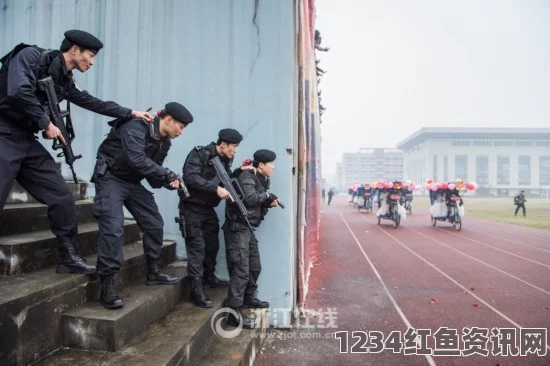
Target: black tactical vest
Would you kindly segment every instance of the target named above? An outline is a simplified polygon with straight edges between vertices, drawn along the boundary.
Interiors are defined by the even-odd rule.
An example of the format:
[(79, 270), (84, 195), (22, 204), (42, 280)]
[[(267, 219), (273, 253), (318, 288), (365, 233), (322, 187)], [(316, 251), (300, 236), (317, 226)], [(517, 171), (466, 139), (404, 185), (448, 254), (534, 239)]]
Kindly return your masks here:
[[(202, 167), (200, 176), (219, 185), (220, 182), (217, 176), (216, 171), (210, 161), (214, 156), (219, 156), (222, 163), (225, 167), (227, 172), (231, 176), (230, 168), (232, 164), (233, 160), (222, 157), (218, 155), (215, 142), (211, 142), (208, 146), (196, 146), (195, 148), (194, 154), (189, 154), (184, 165), (184, 181), (185, 179), (185, 165), (188, 161), (196, 165), (200, 165)], [(194, 206), (211, 209), (219, 205), (221, 200), (216, 192), (212, 192), (192, 187), (188, 185), (190, 196), (186, 198), (181, 198), (180, 206)]]
[[(240, 178), (249, 179), (253, 179), (255, 184), (255, 191), (263, 195), (269, 188), (270, 182), (269, 178), (254, 174), (251, 170), (241, 171), (239, 175)], [(268, 206), (262, 204), (258, 204), (252, 207), (246, 207), (248, 213), (247, 217), (251, 225), (255, 227), (258, 227), (268, 211)], [(228, 200), (226, 206), (226, 218), (238, 222), (245, 223), (245, 222), (237, 206)]]
[(160, 119), (156, 116), (153, 123), (149, 123), (145, 120), (136, 118), (132, 119), (120, 119), (118, 123), (115, 123), (107, 137), (99, 147), (97, 157), (99, 159), (106, 159), (109, 170), (118, 177), (124, 180), (135, 183), (141, 181), (144, 177), (139, 173), (130, 167), (123, 153), (121, 140), (120, 136), (122, 124), (127, 123), (132, 120), (138, 120), (147, 126), (146, 144), (145, 155), (157, 164), (162, 165), (166, 157), (171, 145), (170, 137), (161, 137), (159, 130)]
[[(21, 107), (7, 95), (7, 82), (9, 65), (13, 57), (22, 50), (28, 47), (34, 48), (40, 52), (40, 57), (33, 71), (37, 80), (47, 76), (51, 76), (53, 80), (58, 102), (68, 99), (69, 90), (74, 86), (74, 81), (71, 73), (65, 72), (64, 63), (62, 59), (62, 53), (58, 50), (46, 49), (21, 43), (11, 51), (0, 59), (2, 66), (0, 69), (0, 113), (4, 116), (25, 126), (24, 122), (29, 119), (23, 107)], [(36, 94), (40, 103), (44, 104), (46, 97), (44, 93), (37, 89)], [(34, 132), (38, 131), (38, 126), (32, 126), (30, 121), (26, 124), (26, 128)], [(68, 103), (68, 109), (71, 109)]]

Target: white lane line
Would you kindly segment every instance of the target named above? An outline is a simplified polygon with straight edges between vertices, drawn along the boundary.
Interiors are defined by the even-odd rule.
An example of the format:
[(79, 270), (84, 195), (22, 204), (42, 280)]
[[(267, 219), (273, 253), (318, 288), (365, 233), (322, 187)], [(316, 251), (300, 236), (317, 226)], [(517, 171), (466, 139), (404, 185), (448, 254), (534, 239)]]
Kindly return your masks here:
[(528, 238), (529, 238), (545, 242), (546, 243), (550, 243), (550, 240), (549, 239), (545, 239), (526, 234), (522, 234), (525, 236)]
[(526, 243), (522, 243), (517, 241), (504, 238), (501, 237), (496, 235), (487, 233), (482, 231), (473, 230), (469, 228), (468, 231), (469, 231), (493, 237), (498, 239), (517, 244), (533, 248), (542, 251), (549, 252), (550, 254), (550, 250), (531, 245)]
[[(376, 268), (364, 250), (356, 236), (343, 216), (340, 210), (338, 210), (339, 215), (348, 229), (350, 233), (353, 237), (358, 247), (367, 261), (380, 282), (393, 305), (400, 316), (408, 328), (414, 328), (408, 320), (397, 303), (396, 302)], [(431, 355), (425, 355), (428, 362), (431, 366), (435, 366), (436, 364)]]
[(550, 291), (548, 291), (530, 283), (502, 270), (499, 268), (489, 264), (483, 261), (461, 251), (445, 243), (431, 237), (411, 228), (406, 228), (418, 234), (438, 243), (459, 253), (473, 260), (483, 264), (504, 274), (540, 291), (550, 295)]
[(437, 227), (435, 228), (459, 237), (463, 239), (467, 240), (486, 246), (507, 254), (539, 265), (546, 267), (550, 269), (550, 265), (545, 264), (525, 257), (521, 256), (505, 250), (499, 248), (489, 244), (484, 243), (480, 241), (463, 236), (457, 234), (453, 232), (442, 229), (442, 228)]
[[(494, 312), (516, 327), (521, 329), (522, 327), (517, 323), (495, 308), (474, 293), (469, 290), (464, 286), (441, 270), (436, 266), (415, 252), (405, 245), (399, 240), (390, 234), (380, 226), (374, 225), (404, 248), (417, 257), (433, 268), (460, 288), (464, 291), (466, 291), (480, 302), (486, 306)], [(546, 344), (546, 348), (550, 351), (550, 345)], [(371, 221), (365, 218), (365, 220), (372, 223)]]

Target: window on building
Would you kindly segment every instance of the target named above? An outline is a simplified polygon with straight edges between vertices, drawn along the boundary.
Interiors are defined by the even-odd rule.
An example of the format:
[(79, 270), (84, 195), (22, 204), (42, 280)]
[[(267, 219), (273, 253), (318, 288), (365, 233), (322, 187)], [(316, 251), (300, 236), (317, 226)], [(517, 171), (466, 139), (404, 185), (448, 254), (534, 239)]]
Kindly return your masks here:
[(510, 140), (498, 140), (494, 141), (494, 146), (513, 146), (513, 142)]
[(479, 185), (488, 185), (489, 183), (489, 167), (488, 156), (484, 155), (479, 155), (477, 156), (476, 157), (476, 180)]
[(452, 146), (469, 146), (471, 145), (471, 141), (469, 140), (453, 140), (452, 142)]
[(534, 141), (526, 140), (518, 140), (515, 142), (515, 146), (534, 146)]
[(443, 179), (444, 181), (448, 181), (449, 180), (448, 173), (448, 156), (446, 155), (444, 156), (443, 171)]
[(498, 156), (497, 159), (497, 184), (502, 185), (509, 185), (510, 183), (510, 158), (507, 156)]
[(468, 179), (467, 175), (468, 169), (468, 156), (466, 155), (459, 155), (455, 156), (455, 178), (460, 178), (466, 180)]
[(434, 181), (437, 181), (437, 174), (438, 176), (437, 168), (437, 164), (438, 162), (437, 155), (434, 155), (433, 158), (433, 177)]
[(492, 146), (492, 140), (474, 140), (473, 142), (473, 146)]
[(518, 184), (521, 185), (530, 185), (531, 183), (531, 157), (529, 156), (518, 156)]
[(539, 161), (539, 184), (543, 186), (550, 186), (550, 156), (540, 156)]
[(537, 141), (536, 144), (538, 146), (550, 146), (550, 141)]

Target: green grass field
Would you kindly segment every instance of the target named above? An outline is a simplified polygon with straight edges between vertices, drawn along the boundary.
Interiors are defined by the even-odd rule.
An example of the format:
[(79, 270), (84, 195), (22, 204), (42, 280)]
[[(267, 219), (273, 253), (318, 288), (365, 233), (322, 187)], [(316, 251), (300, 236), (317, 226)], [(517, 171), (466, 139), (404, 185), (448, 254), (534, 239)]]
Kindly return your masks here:
[[(517, 216), (514, 216), (515, 207), (512, 197), (501, 198), (469, 197), (464, 195), (464, 201), (466, 213), (466, 217), (469, 216), (482, 218), (502, 222), (524, 226), (550, 230), (550, 200), (527, 197), (526, 208), (527, 212), (527, 216), (523, 218), (521, 208)], [(429, 198), (422, 196), (416, 196), (414, 202), (413, 214), (429, 208)]]

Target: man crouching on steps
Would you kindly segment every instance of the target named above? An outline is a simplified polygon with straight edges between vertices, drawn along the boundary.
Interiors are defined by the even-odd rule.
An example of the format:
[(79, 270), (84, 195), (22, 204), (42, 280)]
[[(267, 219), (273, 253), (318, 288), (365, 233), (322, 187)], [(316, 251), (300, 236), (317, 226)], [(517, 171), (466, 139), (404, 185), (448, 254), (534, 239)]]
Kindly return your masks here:
[[(257, 239), (249, 227), (235, 204), (227, 200), (226, 209), (226, 220), (222, 228), (224, 232), (226, 247), (226, 253), (227, 265), (230, 277), (228, 289), (228, 298), (225, 304), (234, 310), (237, 316), (230, 312), (227, 319), (227, 325), (237, 326), (241, 323), (243, 327), (248, 329), (256, 327), (255, 321), (242, 313), (242, 308), (269, 308), (269, 303), (256, 298), (257, 283), (261, 270), (261, 266)], [(269, 178), (273, 173), (276, 154), (271, 150), (261, 150), (255, 151), (253, 165), (256, 171), (250, 170), (241, 171), (238, 176), (238, 180), (243, 192), (243, 201), (248, 213), (247, 217), (252, 227), (258, 227), (266, 214), (269, 208), (278, 206), (278, 199), (274, 194), (267, 192), (269, 188)]]
[(187, 109), (179, 103), (172, 102), (167, 104), (164, 109), (158, 112), (153, 123), (148, 123), (139, 118), (115, 120), (111, 131), (98, 149), (97, 160), (92, 180), (97, 191), (93, 206), (93, 212), (99, 224), (97, 271), (101, 280), (101, 291), (100, 300), (104, 307), (110, 309), (122, 308), (123, 300), (117, 295), (115, 276), (123, 264), (124, 224), (123, 205), (132, 214), (143, 233), (143, 246), (148, 268), (146, 284), (151, 285), (177, 283), (180, 279), (161, 272), (162, 266), (163, 221), (151, 192), (141, 185), (141, 179), (146, 178), (152, 188), (178, 189), (179, 181), (176, 173), (162, 166), (171, 145), (171, 140), (181, 135), (187, 125), (193, 121), (193, 117)]

